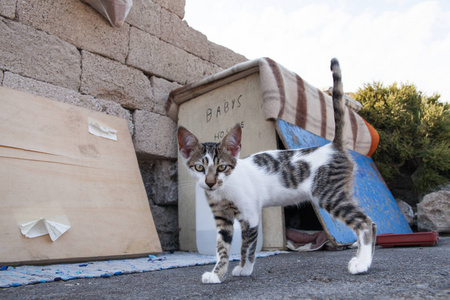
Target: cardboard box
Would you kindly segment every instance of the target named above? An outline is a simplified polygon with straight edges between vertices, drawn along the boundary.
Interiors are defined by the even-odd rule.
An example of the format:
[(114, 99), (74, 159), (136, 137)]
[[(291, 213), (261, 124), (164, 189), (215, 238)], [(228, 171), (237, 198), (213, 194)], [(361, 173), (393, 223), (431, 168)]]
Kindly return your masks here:
[[(194, 83), (172, 91), (167, 106), (168, 116), (195, 134), (201, 142), (219, 142), (236, 123), (240, 123), (243, 129), (241, 157), (267, 150), (284, 148), (285, 146), (277, 135), (277, 130), (283, 141), (285, 137), (278, 126), (278, 120), (284, 120), (311, 134), (329, 141), (334, 138), (334, 112), (331, 97), (308, 83), (296, 74), (286, 69), (269, 58), (262, 58), (243, 63)], [(179, 204), (180, 250), (196, 251), (196, 211), (195, 184), (179, 157)], [(378, 135), (371, 125), (364, 121), (356, 112), (362, 106), (353, 99), (346, 98), (347, 109), (344, 139), (348, 148), (368, 157), (375, 150), (378, 143)], [(284, 207), (264, 208), (262, 216), (263, 250), (286, 249)], [(298, 137), (292, 136), (296, 142)], [(332, 81), (330, 72), (330, 86)]]
[[(0, 88), (0, 208), (2, 214), (0, 221), (0, 264), (46, 263), (141, 256), (162, 251), (154, 224), (138, 165), (127, 123), (122, 119), (97, 112), (5, 88)], [(71, 227), (53, 242), (48, 235), (27, 239), (18, 225), (41, 218)]]
[[(259, 74), (255, 73), (210, 91), (180, 105), (178, 117), (178, 124), (187, 128), (197, 136), (201, 142), (219, 142), (236, 123), (241, 123), (243, 133), (241, 157), (245, 157), (256, 152), (272, 149), (277, 149), (277, 144), (275, 126), (273, 121), (266, 121), (261, 107)], [(183, 164), (179, 156), (178, 176), (179, 206), (180, 250), (191, 251), (197, 251), (196, 241), (195, 190), (195, 184)], [(284, 211), (281, 207), (263, 209), (262, 223), (263, 227), (263, 249), (285, 249)]]

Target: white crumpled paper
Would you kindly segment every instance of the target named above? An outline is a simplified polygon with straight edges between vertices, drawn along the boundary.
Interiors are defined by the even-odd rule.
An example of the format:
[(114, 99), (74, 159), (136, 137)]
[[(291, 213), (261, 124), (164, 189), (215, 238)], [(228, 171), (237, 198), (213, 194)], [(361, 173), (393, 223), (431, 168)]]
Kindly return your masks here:
[(52, 241), (56, 241), (60, 236), (68, 230), (72, 226), (48, 220), (44, 218), (39, 219), (24, 223), (19, 224), (22, 234), (26, 237), (31, 238), (38, 237), (44, 235), (49, 234)]

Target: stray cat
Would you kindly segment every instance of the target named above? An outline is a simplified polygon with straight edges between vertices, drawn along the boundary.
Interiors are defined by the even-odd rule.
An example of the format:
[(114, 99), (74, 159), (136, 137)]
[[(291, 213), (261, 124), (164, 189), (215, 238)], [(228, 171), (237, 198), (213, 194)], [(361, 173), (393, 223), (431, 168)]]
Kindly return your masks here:
[(355, 274), (367, 272), (372, 262), (376, 233), (376, 226), (371, 220), (352, 200), (352, 187), (354, 163), (344, 145), (343, 136), (345, 121), (345, 108), (340, 66), (337, 60), (333, 59), (330, 64), (333, 77), (333, 101), (335, 120), (335, 136), (332, 143), (320, 147), (292, 150), (278, 150), (266, 151), (251, 155), (243, 159), (239, 159), (241, 147), (241, 128), (238, 123), (223, 139), (220, 143), (201, 143), (193, 134), (183, 127), (179, 127), (178, 132), (179, 149), (189, 173), (196, 179), (200, 187), (204, 189), (208, 203), (213, 213), (217, 228), (217, 262), (212, 272), (205, 272), (202, 277), (202, 283), (220, 283), (224, 280), (228, 267), (229, 253), (233, 232), (233, 223), (235, 218), (240, 222), (242, 234), (241, 263), (232, 270), (232, 276), (250, 276), (255, 262), (255, 252), (261, 211), (263, 207), (292, 205), (307, 201), (312, 201), (354, 230), (357, 236), (358, 251), (356, 256), (351, 259), (348, 265), (349, 272)]

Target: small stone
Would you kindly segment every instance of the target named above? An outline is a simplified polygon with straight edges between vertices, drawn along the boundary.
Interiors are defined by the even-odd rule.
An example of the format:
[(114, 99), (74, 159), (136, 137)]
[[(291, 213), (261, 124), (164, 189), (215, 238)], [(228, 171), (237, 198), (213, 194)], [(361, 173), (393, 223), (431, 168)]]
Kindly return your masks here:
[(397, 200), (397, 204), (400, 210), (404, 216), (409, 225), (412, 226), (414, 223), (414, 212), (412, 208), (409, 204), (402, 200)]

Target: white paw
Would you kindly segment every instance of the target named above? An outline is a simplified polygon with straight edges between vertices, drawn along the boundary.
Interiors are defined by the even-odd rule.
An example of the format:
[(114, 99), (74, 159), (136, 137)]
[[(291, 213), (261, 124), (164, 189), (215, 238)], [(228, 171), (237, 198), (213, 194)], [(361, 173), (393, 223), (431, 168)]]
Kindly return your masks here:
[(243, 269), (241, 266), (237, 266), (233, 269), (232, 274), (234, 276), (250, 276), (252, 274), (253, 268), (254, 267), (246, 267), (245, 265)]
[(221, 283), (221, 281), (216, 273), (210, 272), (205, 272), (202, 276), (202, 282), (205, 283), (210, 284), (214, 284)]
[(358, 257), (353, 257), (350, 261), (348, 265), (348, 269), (351, 274), (358, 274), (362, 273), (367, 272), (371, 264), (371, 261), (369, 260), (363, 260), (356, 258)]

